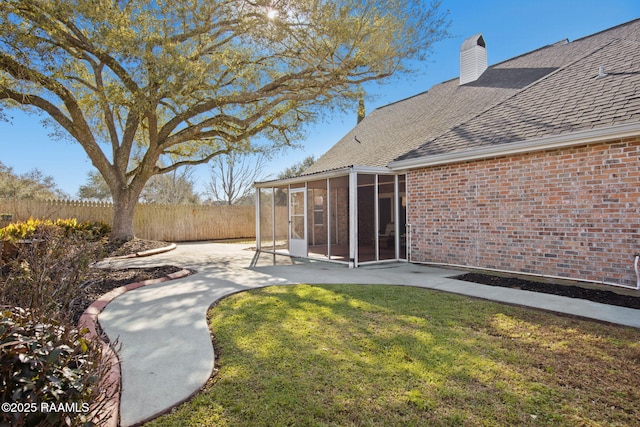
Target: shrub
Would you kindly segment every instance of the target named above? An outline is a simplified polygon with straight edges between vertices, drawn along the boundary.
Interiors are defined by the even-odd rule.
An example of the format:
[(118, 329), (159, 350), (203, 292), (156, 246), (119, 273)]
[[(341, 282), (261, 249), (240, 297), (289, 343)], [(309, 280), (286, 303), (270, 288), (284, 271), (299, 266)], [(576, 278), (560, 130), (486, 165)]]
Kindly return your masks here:
[(101, 379), (105, 378), (109, 368), (102, 359), (101, 347), (85, 339), (82, 331), (67, 327), (54, 320), (36, 319), (30, 311), (18, 308), (3, 310), (0, 315), (0, 392), (4, 404), (20, 404), (16, 411), (12, 412), (3, 410), (0, 414), (0, 425), (16, 425), (77, 426), (96, 425), (100, 423), (95, 415), (101, 412), (103, 404), (95, 402), (105, 402), (105, 390), (110, 390)]
[(59, 219), (53, 222), (54, 226), (60, 227), (65, 230), (65, 235), (69, 236), (72, 235), (79, 235), (85, 239), (94, 240), (100, 239), (107, 236), (111, 232), (111, 227), (106, 223), (99, 221), (91, 221), (79, 222), (75, 219)]
[[(0, 304), (27, 308), (36, 315), (41, 315), (61, 321), (73, 315), (71, 309), (82, 294), (81, 289), (84, 278), (91, 263), (98, 259), (101, 254), (102, 247), (99, 242), (85, 239), (86, 234), (66, 233), (63, 227), (47, 224), (37, 224), (34, 230), (26, 233), (30, 240), (17, 245), (17, 257), (4, 267), (0, 281)], [(21, 230), (27, 230), (34, 223), (26, 222)]]
[(31, 218), (27, 221), (15, 223), (12, 223), (1, 229), (0, 230), (0, 239), (1, 239), (13, 242), (19, 240), (24, 239), (32, 235), (35, 231), (37, 226), (40, 226), (44, 221), (39, 220), (35, 220)]
[(100, 221), (91, 221), (79, 222), (75, 219), (58, 219), (54, 221), (48, 220), (43, 220), (30, 218), (29, 220), (21, 222), (12, 223), (0, 229), (0, 239), (16, 242), (21, 240), (32, 239), (39, 229), (54, 227), (60, 228), (65, 236), (79, 236), (85, 239), (92, 240), (98, 240), (108, 235), (111, 230), (109, 225)]

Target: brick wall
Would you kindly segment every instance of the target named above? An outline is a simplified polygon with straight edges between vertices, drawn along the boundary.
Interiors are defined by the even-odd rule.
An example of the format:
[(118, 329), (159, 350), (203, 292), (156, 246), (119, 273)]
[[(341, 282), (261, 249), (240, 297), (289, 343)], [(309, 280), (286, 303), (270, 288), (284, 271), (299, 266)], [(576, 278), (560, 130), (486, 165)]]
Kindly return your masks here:
[(416, 170), (408, 173), (408, 221), (413, 227), (411, 245), (412, 261), (444, 263), (566, 277), (593, 281), (635, 285), (636, 280), (633, 268), (633, 254), (640, 252), (640, 137), (604, 143)]

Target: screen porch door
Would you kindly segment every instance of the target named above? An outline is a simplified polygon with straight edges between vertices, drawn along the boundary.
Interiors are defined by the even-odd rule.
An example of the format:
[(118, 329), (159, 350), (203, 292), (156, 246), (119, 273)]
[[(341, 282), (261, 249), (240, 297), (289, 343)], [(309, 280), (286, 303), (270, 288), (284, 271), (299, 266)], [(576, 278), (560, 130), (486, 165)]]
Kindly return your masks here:
[(289, 253), (293, 256), (306, 257), (308, 254), (307, 236), (306, 201), (306, 188), (301, 188), (297, 189), (291, 189), (289, 201)]

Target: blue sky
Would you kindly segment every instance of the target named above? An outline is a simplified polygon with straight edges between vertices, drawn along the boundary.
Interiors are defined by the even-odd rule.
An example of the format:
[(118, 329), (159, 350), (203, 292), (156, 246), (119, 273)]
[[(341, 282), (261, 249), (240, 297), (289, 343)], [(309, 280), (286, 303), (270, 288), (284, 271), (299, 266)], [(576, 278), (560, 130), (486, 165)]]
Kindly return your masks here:
[[(366, 103), (367, 113), (378, 107), (423, 92), (438, 83), (457, 77), (459, 73), (459, 46), (466, 37), (481, 32), (486, 40), (488, 60), (490, 65), (564, 39), (574, 40), (640, 17), (640, 1), (636, 0), (514, 0), (479, 1), (457, 0), (442, 0), (442, 9), (449, 10), (451, 38), (438, 43), (429, 59), (421, 65), (422, 72), (410, 79), (399, 80), (383, 86), (372, 84), (366, 88), (374, 98)], [(54, 178), (58, 186), (72, 197), (76, 195), (79, 186), (85, 182), (87, 174), (93, 167), (79, 144), (58, 141), (49, 137), (50, 130), (41, 125), (41, 117), (30, 115), (15, 110), (7, 113), (13, 117), (11, 124), (0, 122), (0, 161), (21, 174), (36, 167)], [(300, 149), (290, 150), (272, 161), (265, 171), (265, 178), (273, 178), (279, 172), (311, 154), (319, 157), (354, 126), (356, 119), (355, 107), (353, 112), (337, 113), (310, 127)], [(202, 191), (210, 176), (205, 165), (196, 169), (197, 191)]]

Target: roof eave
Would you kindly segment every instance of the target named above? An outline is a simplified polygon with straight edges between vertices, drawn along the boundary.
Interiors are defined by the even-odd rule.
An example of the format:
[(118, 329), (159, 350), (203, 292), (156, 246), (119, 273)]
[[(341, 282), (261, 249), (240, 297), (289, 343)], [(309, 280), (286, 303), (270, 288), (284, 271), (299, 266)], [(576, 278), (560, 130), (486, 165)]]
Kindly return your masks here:
[(608, 140), (640, 136), (640, 122), (636, 122), (603, 128), (572, 132), (570, 133), (520, 141), (497, 145), (486, 146), (457, 152), (437, 154), (404, 160), (394, 161), (388, 164), (389, 170), (400, 171), (456, 163), (506, 156), (515, 154), (532, 152), (581, 145)]
[(348, 175), (352, 167), (344, 167), (328, 171), (320, 172), (283, 179), (278, 179), (259, 182), (254, 182), (254, 187), (259, 188), (265, 188), (277, 186), (282, 186), (302, 183), (308, 181), (312, 181), (320, 179), (325, 179), (344, 175)]
[(348, 166), (327, 171), (298, 176), (284, 179), (259, 182), (254, 183), (254, 188), (267, 188), (277, 186), (283, 186), (302, 183), (310, 181), (314, 181), (338, 177), (348, 175), (351, 173), (376, 174), (394, 174), (393, 171), (386, 167), (354, 166)]

